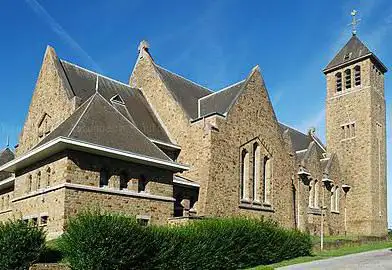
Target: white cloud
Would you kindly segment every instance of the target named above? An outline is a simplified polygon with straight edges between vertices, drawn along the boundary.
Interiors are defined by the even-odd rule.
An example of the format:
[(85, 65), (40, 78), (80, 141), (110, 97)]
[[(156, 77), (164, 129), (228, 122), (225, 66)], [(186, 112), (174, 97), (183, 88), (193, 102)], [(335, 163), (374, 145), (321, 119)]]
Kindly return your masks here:
[(43, 21), (49, 25), (51, 29), (73, 49), (76, 51), (91, 64), (94, 69), (99, 72), (103, 72), (99, 66), (92, 58), (65, 30), (47, 11), (46, 9), (35, 0), (26, 0), (26, 2), (32, 9)]

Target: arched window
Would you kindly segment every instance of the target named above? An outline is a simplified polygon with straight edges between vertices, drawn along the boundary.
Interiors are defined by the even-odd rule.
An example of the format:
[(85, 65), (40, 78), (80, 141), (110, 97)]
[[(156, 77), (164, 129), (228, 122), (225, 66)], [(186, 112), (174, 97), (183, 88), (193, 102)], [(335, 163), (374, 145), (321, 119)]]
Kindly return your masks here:
[(51, 181), (50, 177), (51, 179), (51, 169), (49, 166), (46, 171), (46, 187), (48, 187), (52, 184), (51, 183), (50, 181)]
[(264, 159), (263, 174), (263, 183), (264, 199), (264, 203), (269, 204), (270, 204), (271, 192), (271, 185), (272, 171), (271, 160), (270, 158), (266, 156)]
[(336, 92), (341, 92), (342, 90), (342, 76), (341, 72), (337, 72), (339, 73), (336, 73), (335, 77), (336, 83)]
[(354, 82), (355, 86), (360, 86), (361, 84), (361, 70), (360, 65), (359, 67), (358, 65), (354, 67)]
[(314, 205), (314, 181), (312, 181), (314, 180), (310, 181), (309, 186), (309, 205), (308, 205), (311, 209)]
[(316, 180), (314, 184), (314, 207), (317, 208), (319, 207), (319, 181)]
[(244, 149), (241, 154), (241, 199), (248, 199), (249, 197), (248, 191), (249, 189), (249, 153)]
[(351, 87), (351, 71), (350, 69), (346, 69), (345, 72), (345, 89), (350, 89)]
[(253, 146), (253, 200), (257, 202), (261, 201), (260, 200), (260, 165), (261, 161), (260, 156), (260, 147), (256, 142)]
[(36, 185), (36, 189), (38, 190), (40, 189), (42, 184), (41, 181), (41, 173), (40, 170), (37, 174)]
[(27, 181), (27, 191), (30, 192), (32, 191), (33, 186), (32, 175), (29, 175)]
[(8, 193), (5, 197), (5, 204), (4, 202), (5, 206), (5, 209), (9, 209), (9, 205), (10, 197)]
[(332, 187), (331, 192), (331, 211), (335, 211), (335, 187)]
[(335, 189), (335, 211), (337, 211), (338, 213), (339, 209), (339, 188), (338, 185)]

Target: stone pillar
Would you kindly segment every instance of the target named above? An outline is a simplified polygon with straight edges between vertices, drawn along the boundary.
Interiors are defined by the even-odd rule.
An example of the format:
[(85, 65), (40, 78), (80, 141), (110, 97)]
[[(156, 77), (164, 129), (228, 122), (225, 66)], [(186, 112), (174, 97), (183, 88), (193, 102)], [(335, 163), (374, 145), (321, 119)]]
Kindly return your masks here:
[(184, 217), (188, 217), (190, 214), (190, 200), (188, 199), (184, 199), (181, 202), (182, 207), (183, 205), (183, 215)]
[(138, 192), (138, 188), (139, 180), (136, 178), (133, 178), (129, 179), (129, 180), (127, 184), (127, 189), (131, 191)]
[(197, 211), (198, 203), (196, 200), (193, 205), (189, 211), (189, 215), (191, 216), (195, 216), (197, 215)]
[(112, 175), (109, 180), (108, 182), (108, 186), (109, 188), (118, 189), (119, 191), (120, 187), (120, 177), (116, 175)]

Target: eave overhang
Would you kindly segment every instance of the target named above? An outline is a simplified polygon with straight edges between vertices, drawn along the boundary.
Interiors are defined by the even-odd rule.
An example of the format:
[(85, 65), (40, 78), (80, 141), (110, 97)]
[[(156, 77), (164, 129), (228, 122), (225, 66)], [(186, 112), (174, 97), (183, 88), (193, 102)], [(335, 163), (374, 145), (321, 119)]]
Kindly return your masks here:
[(388, 70), (386, 66), (381, 62), (379, 58), (372, 53), (368, 53), (368, 54), (362, 56), (338, 65), (323, 69), (323, 73), (326, 74), (333, 71), (349, 65), (351, 65), (355, 63), (363, 60), (367, 58), (371, 58), (378, 66), (383, 73), (386, 73)]
[(1, 181), (0, 182), (0, 190), (2, 190), (13, 187), (14, 185), (15, 177), (13, 176), (8, 178), (7, 178)]
[(63, 137), (57, 137), (57, 138), (44, 144), (9, 162), (1, 166), (0, 167), (0, 171), (10, 172), (14, 173), (19, 170), (27, 167), (54, 154), (67, 150), (74, 150), (98, 155), (122, 160), (126, 161), (165, 169), (175, 172), (182, 172), (189, 169), (189, 167), (172, 161), (163, 160), (131, 152), (116, 149), (87, 142)]
[(184, 178), (178, 176), (174, 176), (173, 179), (173, 183), (177, 184), (181, 186), (183, 186), (195, 188), (200, 188), (200, 187), (199, 183), (188, 180)]

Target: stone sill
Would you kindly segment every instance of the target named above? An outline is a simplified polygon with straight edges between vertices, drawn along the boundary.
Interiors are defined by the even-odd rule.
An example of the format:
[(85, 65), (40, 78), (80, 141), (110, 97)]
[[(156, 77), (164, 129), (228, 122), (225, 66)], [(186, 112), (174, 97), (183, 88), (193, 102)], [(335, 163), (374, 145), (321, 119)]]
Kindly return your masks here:
[(309, 214), (316, 215), (320, 215), (321, 217), (321, 209), (317, 208), (313, 208), (309, 207), (307, 213)]
[(356, 93), (356, 92), (370, 88), (371, 87), (367, 86), (362, 87), (359, 86), (352, 88), (350, 90), (346, 90), (340, 91), (343, 93), (336, 93), (332, 95), (329, 99), (339, 98), (340, 97), (351, 94)]
[(338, 211), (331, 211), (332, 214), (340, 214), (340, 212)]
[(352, 137), (343, 139), (341, 139), (341, 142), (345, 142), (355, 140), (356, 138), (356, 136)]
[(254, 210), (260, 211), (271, 212), (275, 212), (275, 211), (272, 206), (262, 205), (256, 205), (240, 203), (239, 208)]
[(177, 216), (179, 217), (174, 217), (168, 218), (169, 221), (182, 220), (199, 220), (204, 218), (204, 216)]
[(139, 193), (127, 190), (121, 190), (108, 188), (104, 188), (89, 186), (82, 185), (69, 183), (64, 183), (59, 185), (45, 189), (42, 189), (13, 199), (11, 202), (15, 202), (32, 197), (48, 193), (63, 188), (74, 189), (93, 192), (102, 193), (112, 194), (125, 196), (134, 197), (145, 199), (150, 199), (163, 201), (174, 202), (175, 200), (174, 198), (146, 193)]
[(4, 210), (2, 210), (1, 209), (0, 214), (9, 213), (7, 212), (12, 212), (12, 209), (8, 209)]

